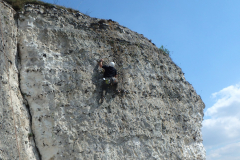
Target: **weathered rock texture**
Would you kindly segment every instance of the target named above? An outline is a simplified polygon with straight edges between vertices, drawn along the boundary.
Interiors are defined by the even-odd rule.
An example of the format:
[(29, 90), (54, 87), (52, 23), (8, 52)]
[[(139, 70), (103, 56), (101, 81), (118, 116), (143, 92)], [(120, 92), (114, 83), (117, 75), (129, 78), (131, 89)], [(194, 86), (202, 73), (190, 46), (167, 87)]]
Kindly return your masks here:
[(1, 39), (0, 52), (0, 92), (1, 96), (0, 101), (0, 159), (6, 160), (10, 160), (19, 159), (19, 155), (24, 159), (38, 159), (38, 152), (35, 147), (35, 143), (33, 138), (33, 134), (31, 128), (31, 118), (28, 106), (26, 102), (23, 98), (19, 84), (19, 72), (18, 68), (20, 63), (18, 56), (17, 45), (17, 24), (14, 18), (15, 11), (9, 7), (6, 3), (0, 3), (0, 35)]
[[(205, 159), (205, 151), (202, 143), (201, 126), (203, 115), (204, 104), (191, 85), (185, 80), (184, 75), (180, 68), (174, 64), (169, 56), (163, 53), (147, 39), (141, 35), (126, 28), (111, 20), (103, 20), (89, 17), (80, 13), (71, 13), (63, 9), (52, 8), (48, 9), (38, 5), (26, 5), (23, 12), (17, 14), (14, 20), (14, 11), (4, 3), (0, 3), (1, 33), (1, 69), (1, 91), (0, 110), (1, 126), (0, 155), (2, 159), (25, 159), (62, 160), (71, 159), (75, 160), (90, 159), (137, 159), (182, 160)], [(99, 103), (101, 96), (102, 73), (97, 62), (100, 58), (104, 58), (105, 62), (116, 61), (116, 68), (119, 72), (119, 87), (126, 91), (121, 93), (109, 92), (103, 103)]]

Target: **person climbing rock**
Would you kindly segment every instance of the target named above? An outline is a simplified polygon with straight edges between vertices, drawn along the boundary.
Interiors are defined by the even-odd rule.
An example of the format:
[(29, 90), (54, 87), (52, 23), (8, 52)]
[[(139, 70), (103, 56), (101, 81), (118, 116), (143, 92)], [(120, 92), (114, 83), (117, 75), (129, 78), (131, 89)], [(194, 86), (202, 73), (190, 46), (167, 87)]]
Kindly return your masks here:
[(99, 67), (104, 69), (104, 73), (103, 78), (107, 84), (111, 84), (110, 83), (112, 84), (117, 83), (117, 70), (113, 67), (115, 67), (115, 63), (114, 62), (110, 62), (108, 66), (107, 65), (103, 65), (103, 59), (101, 59), (99, 63)]
[(117, 88), (118, 81), (117, 80), (117, 70), (113, 67), (115, 67), (115, 63), (114, 62), (110, 62), (109, 65), (103, 65), (103, 60), (102, 58), (99, 62), (99, 67), (104, 69), (103, 79), (102, 90), (102, 98), (101, 102), (103, 100), (107, 93), (108, 92), (111, 90), (115, 92), (119, 92)]

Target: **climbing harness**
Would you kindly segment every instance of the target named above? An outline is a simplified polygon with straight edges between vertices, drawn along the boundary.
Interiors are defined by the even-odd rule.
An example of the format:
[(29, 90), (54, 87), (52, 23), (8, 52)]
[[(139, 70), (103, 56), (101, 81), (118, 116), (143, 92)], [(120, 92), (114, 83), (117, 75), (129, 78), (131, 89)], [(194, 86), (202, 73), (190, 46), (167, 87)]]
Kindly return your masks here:
[(111, 84), (112, 86), (113, 83), (117, 83), (116, 80), (116, 78), (114, 77), (110, 77), (112, 78), (103, 78), (103, 81), (107, 84)]
[(103, 78), (103, 80), (106, 84), (110, 84), (111, 82), (111, 80), (107, 78)]

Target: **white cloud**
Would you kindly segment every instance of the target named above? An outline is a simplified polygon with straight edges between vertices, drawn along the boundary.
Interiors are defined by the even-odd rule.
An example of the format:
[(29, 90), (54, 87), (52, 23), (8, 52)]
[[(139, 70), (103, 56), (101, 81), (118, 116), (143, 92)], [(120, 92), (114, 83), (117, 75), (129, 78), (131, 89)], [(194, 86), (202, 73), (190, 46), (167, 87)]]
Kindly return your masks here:
[(239, 160), (240, 158), (240, 142), (238, 142), (236, 143), (230, 144), (220, 148), (210, 151), (210, 153), (211, 154), (207, 155), (207, 160)]
[(215, 118), (217, 117), (221, 117), (225, 115), (227, 116), (231, 115), (240, 115), (240, 86), (238, 85), (234, 85), (236, 86), (230, 86), (221, 90), (222, 91), (217, 92), (212, 94), (213, 97), (217, 99), (217, 101), (213, 106), (208, 109), (207, 110), (205, 114), (207, 115), (205, 116), (210, 116)]
[[(216, 103), (211, 107), (206, 110), (205, 115), (211, 118), (203, 120), (203, 142), (207, 151), (207, 156), (209, 160), (212, 159), (216, 160), (231, 159), (231, 160), (235, 158), (240, 159), (240, 143), (236, 143), (240, 141), (240, 85), (230, 86), (225, 88), (218, 92), (211, 94), (216, 99)], [(226, 158), (230, 153), (235, 156), (230, 158)]]

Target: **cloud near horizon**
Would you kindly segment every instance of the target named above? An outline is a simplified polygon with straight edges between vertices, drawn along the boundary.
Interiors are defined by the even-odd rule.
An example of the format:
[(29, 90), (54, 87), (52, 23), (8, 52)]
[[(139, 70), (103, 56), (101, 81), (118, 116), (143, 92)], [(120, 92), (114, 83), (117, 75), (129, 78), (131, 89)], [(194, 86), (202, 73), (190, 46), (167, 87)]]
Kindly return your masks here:
[(229, 159), (233, 160), (236, 159), (240, 159), (240, 151), (239, 153), (240, 147), (240, 84), (236, 84), (238, 85), (233, 85), (225, 88), (218, 92), (212, 94), (213, 98), (216, 99), (216, 103), (211, 107), (206, 110), (205, 115), (210, 118), (203, 121), (203, 142), (205, 147), (207, 151), (207, 160), (222, 160)]

